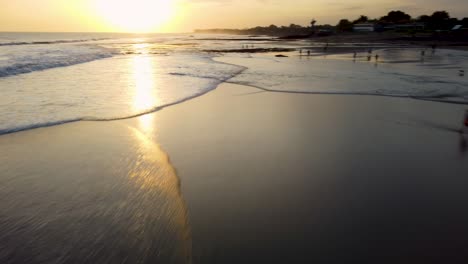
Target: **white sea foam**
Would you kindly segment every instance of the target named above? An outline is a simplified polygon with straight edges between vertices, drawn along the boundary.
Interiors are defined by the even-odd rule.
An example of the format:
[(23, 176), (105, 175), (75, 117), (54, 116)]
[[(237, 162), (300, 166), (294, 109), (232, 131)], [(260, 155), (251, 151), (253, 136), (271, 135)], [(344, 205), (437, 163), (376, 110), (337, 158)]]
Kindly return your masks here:
[(216, 62), (206, 55), (175, 54), (171, 56), (137, 55), (116, 57), (68, 67), (51, 69), (45, 72), (35, 72), (24, 75), (11, 76), (7, 78), (0, 78), (0, 84), (2, 88), (0, 102), (0, 134), (8, 133), (26, 129), (53, 125), (82, 120), (110, 120), (131, 117), (158, 110), (167, 106), (184, 101), (207, 92), (217, 87), (217, 85), (243, 71), (242, 67)]
[(80, 43), (94, 41), (106, 40), (108, 38), (94, 38), (90, 39), (79, 39), (65, 40), (67, 39), (61, 40), (51, 40), (33, 41), (29, 42), (23, 41), (0, 42), (0, 46), (9, 46), (30, 45), (41, 45), (52, 44), (73, 43)]
[(376, 64), (374, 56), (369, 63), (366, 58), (367, 53), (363, 54), (354, 61), (351, 54), (322, 57), (298, 58), (298, 57), (275, 59), (270, 56), (254, 56), (254, 58), (243, 58), (236, 56), (222, 58), (218, 60), (248, 67), (246, 71), (230, 80), (230, 82), (258, 87), (268, 91), (309, 93), (338, 94), (375, 95), (406, 97), (421, 99), (468, 104), (468, 78), (460, 74), (460, 70), (468, 68), (468, 53), (463, 51), (438, 50), (436, 54), (421, 58), (420, 50), (386, 50), (374, 51), (374, 54), (379, 53), (379, 59)]
[[(33, 128), (83, 120), (108, 120), (131, 117), (154, 111), (205, 93), (225, 81), (254, 86), (269, 91), (282, 92), (396, 96), (468, 104), (468, 79), (459, 72), (468, 68), (468, 52), (439, 50), (433, 55), (428, 51), (422, 61), (419, 49), (397, 49), (377, 50), (380, 56), (378, 64), (366, 60), (367, 53), (359, 54), (354, 63), (352, 54), (304, 57), (289, 53), (290, 58), (275, 58), (273, 54), (223, 54), (219, 52), (202, 52), (208, 50), (220, 51), (245, 47), (270, 48), (302, 48), (313, 45), (304, 41), (295, 42), (232, 40), (232, 36), (222, 36), (156, 35), (136, 37), (132, 35), (80, 34), (10, 34), (0, 33), (0, 134)], [(213, 56), (220, 56), (214, 62)]]
[(22, 45), (12, 45), (0, 47), (0, 77), (3, 77), (59, 67), (68, 66), (100, 59), (110, 57), (112, 56), (112, 51), (93, 45), (75, 45), (58, 44), (54, 45), (30, 45), (26, 46)]

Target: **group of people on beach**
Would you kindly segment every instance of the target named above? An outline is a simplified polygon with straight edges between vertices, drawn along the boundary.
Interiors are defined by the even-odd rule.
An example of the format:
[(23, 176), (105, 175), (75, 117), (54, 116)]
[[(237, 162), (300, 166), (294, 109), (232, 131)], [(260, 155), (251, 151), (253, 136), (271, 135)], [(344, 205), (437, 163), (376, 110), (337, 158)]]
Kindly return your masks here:
[[(311, 55), (311, 51), (309, 50), (306, 51), (307, 56), (310, 56)], [(304, 55), (303, 54), (303, 50), (301, 48), (299, 51), (300, 56)]]
[[(368, 49), (367, 53), (368, 53), (367, 57), (367, 61), (371, 61), (372, 57), (373, 49), (371, 48), (369, 49)], [(380, 56), (377, 54), (374, 55), (376, 63), (378, 61)], [(357, 52), (354, 52), (353, 58), (355, 59), (357, 56)]]
[[(311, 50), (310, 50), (303, 51), (303, 49), (299, 49), (299, 55), (302, 56), (303, 56), (304, 52), (307, 56), (311, 56)], [(373, 50), (371, 47), (368, 51), (367, 61), (371, 61), (372, 57), (372, 54)], [(324, 52), (327, 52), (329, 47), (329, 45), (327, 42), (323, 49)], [(375, 54), (375, 61), (377, 62), (379, 59), (379, 54)], [(356, 59), (357, 57), (357, 53), (355, 50), (353, 53), (353, 58)]]
[[(311, 56), (311, 50), (310, 50), (303, 51), (303, 49), (299, 49), (299, 53), (302, 57), (304, 53), (308, 56)], [(367, 60), (370, 61), (372, 60), (372, 56), (373, 50), (371, 47), (367, 52), (368, 52)], [(431, 45), (432, 55), (434, 55), (436, 51), (437, 47), (437, 46), (435, 43)], [(329, 48), (329, 43), (326, 43), (323, 48), (323, 52), (327, 52)], [(421, 51), (421, 57), (423, 58), (426, 54), (426, 50), (424, 49), (422, 50)], [(378, 61), (380, 57), (379, 54), (375, 54), (374, 57), (376, 62)], [(355, 50), (353, 53), (353, 58), (356, 59), (357, 57), (357, 53)]]
[(252, 45), (244, 44), (246, 45), (242, 45), (242, 49), (254, 48), (254, 47), (253, 43)]
[[(379, 61), (380, 57), (380, 55), (376, 53), (377, 54), (373, 55), (373, 50), (374, 49), (370, 48), (367, 51), (367, 61), (371, 62), (373, 57), (374, 57), (376, 65)], [(311, 50), (309, 49), (303, 50), (305, 49), (299, 49), (299, 55), (302, 56), (311, 56)], [(426, 49), (422, 49), (420, 52), (421, 57), (421, 61), (424, 61), (424, 59), (426, 55)], [(433, 56), (436, 52), (437, 46), (436, 44), (432, 44), (431, 46), (432, 54)], [(329, 45), (330, 44), (326, 43), (323, 48), (323, 52), (325, 53), (329, 50)], [(355, 62), (358, 56), (358, 52), (354, 50), (353, 55), (353, 61)], [(465, 71), (460, 69), (458, 73), (460, 77), (466, 76), (465, 75)], [(246, 48), (248, 48), (248, 45), (246, 45)], [(253, 44), (251, 47), (253, 48)]]
[[(327, 42), (323, 48), (323, 52), (327, 53), (326, 52), (328, 51), (329, 45)], [(311, 51), (309, 50), (306, 51), (307, 56), (311, 56)], [(299, 53), (301, 57), (303, 54), (303, 50), (301, 49), (299, 49)]]

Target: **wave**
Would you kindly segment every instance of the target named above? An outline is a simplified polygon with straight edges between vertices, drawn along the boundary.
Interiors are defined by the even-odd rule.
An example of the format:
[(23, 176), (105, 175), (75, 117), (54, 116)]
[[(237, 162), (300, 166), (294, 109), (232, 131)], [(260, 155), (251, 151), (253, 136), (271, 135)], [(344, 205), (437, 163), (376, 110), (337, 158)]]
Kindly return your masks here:
[[(224, 78), (218, 78), (214, 76), (204, 76), (196, 74), (186, 73), (184, 73), (170, 72), (169, 75), (185, 77), (189, 77), (203, 79), (207, 79), (214, 80), (222, 82), (226, 81), (225, 80)], [(235, 76), (230, 77), (231, 78)]]
[(72, 118), (61, 120), (38, 123), (18, 126), (4, 129), (0, 129), (0, 135), (15, 133), (17, 132), (35, 129), (60, 125), (82, 121), (101, 122), (121, 120), (133, 118), (156, 112), (168, 107), (176, 105), (198, 97), (212, 91), (217, 88), (219, 84), (226, 82), (236, 76), (240, 74), (248, 68), (228, 63), (220, 62), (215, 63), (236, 66), (237, 70), (232, 72), (224, 77), (218, 78), (193, 74), (183, 74), (168, 73), (171, 75), (175, 75), (201, 79), (210, 79), (214, 81), (210, 86), (197, 92), (178, 100), (161, 105), (155, 106), (146, 110), (130, 115), (111, 117), (105, 118), (89, 116), (83, 117)]
[(53, 61), (46, 63), (41, 62), (39, 63), (17, 63), (10, 66), (0, 67), (0, 77), (4, 77), (21, 74), (44, 70), (53, 68), (69, 66), (92, 61), (105, 58), (111, 57), (111, 55), (105, 54), (97, 54), (93, 56), (84, 56), (80, 58), (74, 58), (71, 60), (57, 61)]
[(453, 104), (468, 105), (468, 98), (461, 97), (457, 94), (438, 94), (430, 96), (403, 94), (388, 93), (376, 91), (374, 92), (340, 92), (308, 91), (286, 90), (275, 89), (265, 88), (248, 82), (236, 81), (228, 81), (225, 83), (228, 83), (240, 85), (247, 86), (258, 89), (264, 92), (280, 93), (291, 94), (297, 94), (320, 95), (335, 95), (374, 96), (385, 97), (404, 98), (436, 102)]
[[(163, 94), (177, 93), (177, 98), (172, 97), (165, 101), (159, 101), (160, 105), (154, 105), (136, 112), (122, 112), (118, 109), (110, 114), (97, 111), (86, 112), (80, 111), (67, 116), (52, 117), (59, 120), (51, 120), (49, 115), (44, 116), (50, 120), (39, 121), (35, 124), (12, 124), (0, 129), (0, 135), (26, 130), (81, 121), (112, 121), (132, 118), (155, 112), (200, 96), (213, 90), (221, 83), (225, 82), (251, 86), (269, 92), (312, 94), (382, 96), (434, 101), (444, 103), (461, 104), (468, 105), (468, 93), (465, 89), (465, 81), (461, 79), (454, 79), (450, 77), (442, 78), (435, 74), (428, 76), (414, 74), (412, 69), (379, 68), (369, 67), (365, 64), (351, 64), (346, 62), (332, 61), (322, 63), (311, 71), (309, 67), (297, 67), (315, 65), (311, 64), (302, 65), (307, 61), (291, 61), (291, 67), (287, 67), (289, 61), (276, 61), (272, 58), (267, 60), (255, 58), (233, 57), (221, 60), (213, 59), (215, 57), (226, 58), (218, 55), (190, 54), (158, 57), (157, 67), (159, 76), (170, 83), (171, 88), (162, 89)], [(72, 50), (67, 47), (61, 47), (63, 58), (55, 59), (56, 55), (35, 61), (21, 60), (19, 64), (2, 68), (0, 63), (0, 78), (3, 70), (5, 76), (49, 68), (72, 65), (78, 63), (113, 56), (112, 50), (102, 49), (89, 45), (76, 45)], [(224, 67), (220, 64), (235, 66), (234, 68)], [(97, 99), (97, 105), (105, 105), (109, 100), (103, 104)], [(200, 81), (192, 82), (190, 78), (195, 78)], [(79, 91), (86, 95), (86, 89)], [(331, 76), (330, 72), (339, 72)], [(146, 65), (143, 60), (142, 66)], [(142, 74), (146, 72), (143, 68)]]
[(0, 46), (11, 46), (30, 45), (41, 45), (54, 44), (73, 43), (78, 43), (94, 41), (99, 41), (111, 39), (112, 38), (93, 38), (89, 39), (85, 39), (69, 40), (60, 40), (46, 41), (42, 41), (22, 42), (12, 42), (0, 43)]
[(27, 52), (19, 51), (9, 60), (0, 63), (0, 78), (5, 77), (50, 69), (53, 68), (69, 66), (106, 58), (114, 56), (114, 53), (110, 50), (95, 46), (83, 47), (73, 47), (57, 49), (52, 51), (44, 52), (41, 49), (36, 51), (28, 49)]
[(12, 128), (0, 129), (0, 135), (9, 134), (21, 131), (29, 130), (38, 128), (54, 126), (69, 123), (80, 121), (83, 120), (79, 118), (77, 119), (62, 120), (58, 121), (41, 123), (25, 125), (23, 126), (14, 127)]
[[(254, 87), (266, 92), (333, 95), (353, 95), (380, 96), (404, 98), (454, 104), (468, 105), (468, 84), (462, 73), (462, 69), (467, 66), (462, 60), (464, 53), (452, 59), (439, 50), (439, 57), (429, 58), (428, 62), (434, 66), (427, 66), (423, 64), (374, 64), (350, 62), (346, 60), (319, 58), (309, 61), (291, 59), (277, 62), (271, 57), (257, 57), (248, 59), (232, 55), (223, 57), (217, 61), (229, 62), (248, 67), (247, 71), (229, 81), (231, 83)], [(444, 67), (448, 64), (453, 65), (449, 70)], [(400, 59), (399, 56), (392, 59)], [(443, 64), (443, 68), (438, 66)]]

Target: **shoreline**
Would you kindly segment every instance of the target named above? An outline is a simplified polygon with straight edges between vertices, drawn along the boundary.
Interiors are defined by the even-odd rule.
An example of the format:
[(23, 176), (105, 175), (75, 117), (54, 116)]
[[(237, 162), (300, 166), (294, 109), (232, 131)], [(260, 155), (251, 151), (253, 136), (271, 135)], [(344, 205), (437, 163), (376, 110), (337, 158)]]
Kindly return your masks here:
[[(239, 263), (243, 261), (330, 261), (330, 255), (339, 263), (354, 260), (369, 264), (383, 257), (395, 260), (411, 259), (415, 261), (439, 259), (427, 252), (435, 252), (446, 259), (455, 257), (440, 244), (449, 230), (434, 231), (435, 226), (448, 223), (468, 216), (449, 205), (448, 201), (466, 204), (468, 199), (456, 185), (466, 181), (459, 177), (461, 171), (468, 169), (460, 137), (455, 131), (464, 111), (464, 107), (428, 102), (386, 98), (261, 93), (251, 87), (223, 83), (219, 88), (204, 96), (151, 115), (151, 123), (157, 124), (157, 131), (147, 132), (168, 152), (181, 180), (183, 193), (189, 209), (194, 243), (194, 263)], [(441, 222), (427, 222), (421, 226), (422, 217), (437, 217)], [(136, 127), (141, 125), (137, 119), (124, 121)], [(457, 245), (455, 240), (445, 241), (447, 247)], [(433, 238), (430, 243), (424, 239), (428, 231)], [(430, 247), (432, 251), (418, 251), (417, 247)], [(461, 239), (464, 230), (456, 237)], [(374, 252), (366, 251), (371, 246)], [(378, 109), (377, 113), (368, 110)]]
[[(237, 84), (242, 85), (246, 85), (263, 91), (277, 93), (289, 93), (317, 95), (333, 95), (358, 96), (394, 97), (443, 103), (465, 105), (468, 103), (459, 101), (433, 99), (429, 97), (427, 98), (419, 96), (393, 95), (366, 93), (326, 92), (287, 91), (263, 88), (263, 87), (240, 83), (230, 82), (230, 80), (241, 74), (249, 68), (240, 64), (228, 62), (230, 60), (223, 60), (224, 56), (214, 55), (210, 59), (216, 62), (244, 68), (242, 70), (227, 79), (221, 81), (216, 87), (172, 103), (156, 107), (154, 109), (128, 116), (111, 118), (89, 118), (87, 117), (41, 124), (35, 124), (30, 126), (12, 129), (0, 130), (0, 136), (4, 135), (46, 127), (59, 126), (65, 124), (86, 121), (105, 122), (109, 121), (130, 119), (157, 112), (169, 107), (184, 103), (200, 96), (202, 96), (217, 89), (221, 85), (225, 83)], [(375, 46), (338, 47), (330, 46), (328, 52), (323, 52), (323, 48), (319, 47), (309, 47), (304, 49), (314, 50), (320, 53), (313, 54), (309, 57), (329, 56), (347, 54), (352, 54), (353, 51), (364, 52), (368, 50), (371, 47), (375, 48)], [(420, 48), (422, 47), (394, 46), (382, 46), (383, 49), (407, 49)], [(260, 53), (274, 57), (276, 53), (283, 53), (279, 51), (275, 52), (270, 51), (266, 52), (262, 50)], [(245, 52), (240, 53), (255, 53), (255, 48), (253, 52), (249, 49), (245, 49)], [(289, 51), (284, 53), (292, 57), (295, 52)], [(221, 51), (216, 52), (207, 52), (210, 53), (224, 53)], [(309, 56), (303, 55), (302, 57), (307, 57)]]
[[(45, 221), (43, 226), (23, 229), (22, 237), (39, 239), (29, 241), (32, 248), (53, 246), (57, 250), (77, 241), (96, 241), (95, 233), (86, 231), (90, 222), (97, 231), (124, 227), (127, 220), (133, 221), (140, 228), (127, 230), (137, 239), (134, 244), (123, 241), (117, 244), (125, 252), (132, 247), (143, 254), (130, 256), (136, 260), (163, 261), (174, 263), (239, 263), (247, 261), (323, 261), (372, 263), (383, 257), (394, 260), (413, 260), (454, 259), (445, 248), (466, 242), (467, 232), (455, 219), (465, 222), (468, 218), (460, 208), (468, 204), (468, 197), (462, 187), (467, 182), (459, 173), (468, 169), (466, 148), (462, 147), (460, 135), (451, 131), (459, 124), (464, 107), (398, 98), (359, 96), (336, 96), (264, 93), (250, 87), (225, 83), (205, 95), (157, 112), (130, 119), (105, 122), (80, 122), (26, 131), (0, 136), (2, 150), (0, 170), (10, 172), (0, 178), (4, 192), (17, 200), (6, 199), (3, 205), (15, 212), (0, 225), (1, 230), (24, 221), (25, 217), (34, 223), (45, 217), (70, 220), (60, 222), (60, 228), (54, 228), (55, 221)], [(90, 244), (82, 246), (89, 261), (98, 260), (105, 263), (113, 249)], [(157, 256), (145, 251), (147, 247), (157, 250), (174, 247), (184, 254)], [(68, 258), (83, 259), (82, 251), (74, 251), (72, 246)], [(178, 213), (165, 215), (166, 209), (158, 205), (167, 203)], [(123, 235), (105, 231), (100, 236), (114, 239)], [(63, 236), (68, 242), (58, 245), (49, 239)], [(30, 260), (41, 256), (28, 251), (21, 256)], [(82, 217), (83, 225), (74, 226), (76, 217)], [(143, 218), (125, 218), (133, 215), (135, 209)], [(114, 204), (116, 191), (119, 203), (106, 208), (106, 203)], [(162, 231), (170, 240), (158, 239)], [(421, 222), (425, 219), (438, 219), (431, 222)], [(424, 240), (429, 231), (431, 241)], [(450, 226), (457, 226), (455, 235)], [(74, 232), (61, 233), (76, 227)], [(33, 236), (28, 232), (40, 232)]]
[[(336, 44), (345, 43), (349, 44), (372, 43), (383, 43), (388, 45), (419, 46), (425, 46), (429, 47), (434, 43), (441, 48), (460, 47), (464, 50), (468, 50), (468, 41), (464, 40), (453, 40), (434, 37), (428, 37), (427, 34), (420, 34), (416, 37), (412, 37), (407, 34), (391, 32), (386, 32), (380, 33), (375, 32), (371, 33), (343, 33), (326, 36), (319, 36), (295, 38), (281, 37), (273, 35), (226, 34), (220, 33), (211, 33), (213, 34), (239, 36), (249, 36), (249, 38), (243, 38), (239, 40), (261, 41), (260, 37), (269, 38), (268, 40), (281, 42), (300, 41), (308, 41), (312, 43), (325, 43)], [(236, 37), (228, 40), (237, 41)]]

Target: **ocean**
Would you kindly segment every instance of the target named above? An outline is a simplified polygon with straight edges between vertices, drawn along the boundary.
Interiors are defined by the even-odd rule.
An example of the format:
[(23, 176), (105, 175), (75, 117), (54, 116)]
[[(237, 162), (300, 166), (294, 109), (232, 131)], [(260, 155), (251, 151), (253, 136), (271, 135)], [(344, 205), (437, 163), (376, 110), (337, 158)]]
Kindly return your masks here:
[(330, 44), (330, 50), (343, 50), (339, 53), (323, 52), (324, 44), (305, 40), (285, 41), (262, 37), (218, 35), (162, 34), (0, 33), (0, 181), (0, 263), (386, 263), (465, 263), (468, 232), (467, 195), (467, 134), (459, 133), (468, 102), (467, 51), (390, 45), (384, 43)]
[[(382, 44), (364, 44), (373, 47), (372, 57), (368, 58), (368, 52), (357, 53), (356, 58), (351, 54), (329, 54), (313, 53), (311, 57), (299, 56), (298, 50), (324, 45), (305, 41), (279, 41), (268, 37), (186, 34), (152, 34), (146, 35), (99, 33), (0, 33), (0, 135), (34, 128), (84, 120), (96, 121), (122, 119), (149, 113), (203, 94), (216, 88), (222, 81), (253, 86), (267, 91), (305, 93), (395, 96), (462, 104), (468, 104), (468, 81), (461, 70), (468, 68), (468, 51), (438, 50), (433, 54), (428, 48), (423, 57), (421, 53), (424, 48), (386, 47)], [(278, 58), (273, 55), (281, 52), (253, 53), (238, 53), (224, 52), (235, 49), (258, 49), (283, 48), (297, 50), (287, 53), (290, 58)], [(223, 57), (234, 59), (236, 64), (223, 62)], [(335, 46), (350, 47), (360, 45), (343, 43)], [(380, 54), (376, 60), (374, 54)]]

